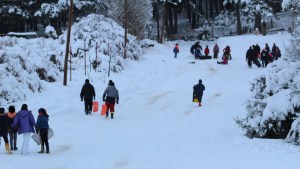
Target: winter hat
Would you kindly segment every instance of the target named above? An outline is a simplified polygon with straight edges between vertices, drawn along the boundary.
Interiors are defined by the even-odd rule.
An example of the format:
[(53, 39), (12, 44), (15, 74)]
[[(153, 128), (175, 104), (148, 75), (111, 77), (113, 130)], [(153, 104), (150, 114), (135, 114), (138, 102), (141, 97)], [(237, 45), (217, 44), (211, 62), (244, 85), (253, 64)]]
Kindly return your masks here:
[(46, 110), (43, 108), (41, 108), (37, 111), (40, 113), (45, 114)]
[(87, 79), (84, 81), (87, 83), (89, 83), (89, 80)]
[(21, 110), (28, 110), (28, 108), (27, 104), (24, 104), (21, 106)]
[(199, 83), (200, 84), (202, 84), (202, 80), (200, 78)]
[(108, 84), (112, 86), (114, 85), (114, 82), (111, 80), (110, 79)]
[(9, 106), (8, 110), (9, 110), (10, 113), (14, 113), (15, 111), (15, 107), (13, 106)]
[(4, 114), (5, 110), (2, 106), (0, 109), (0, 114)]

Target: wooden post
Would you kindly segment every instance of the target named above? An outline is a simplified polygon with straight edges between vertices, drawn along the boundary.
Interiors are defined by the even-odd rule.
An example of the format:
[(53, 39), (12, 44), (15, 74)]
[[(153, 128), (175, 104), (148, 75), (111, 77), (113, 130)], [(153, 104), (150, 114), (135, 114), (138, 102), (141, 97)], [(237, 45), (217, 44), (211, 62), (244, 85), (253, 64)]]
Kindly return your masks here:
[(84, 62), (85, 72), (85, 76), (86, 74), (86, 43), (84, 43)]
[(72, 20), (73, 0), (70, 0), (69, 14), (68, 29), (67, 37), (66, 48), (65, 56), (64, 65), (64, 74), (63, 85), (67, 86), (67, 78), (68, 60), (69, 51), (70, 41), (71, 28)]
[(128, 58), (127, 57), (127, 38), (128, 24), (128, 0), (125, 0), (124, 2), (125, 4), (124, 3), (125, 10), (124, 8), (125, 14), (125, 25), (124, 23), (125, 27), (125, 31), (124, 44), (124, 59)]
[(72, 73), (71, 75), (72, 69), (71, 70), (72, 61), (72, 54), (71, 45), (70, 47), (70, 81), (72, 81)]
[(109, 63), (108, 76), (109, 78), (110, 74), (110, 65), (111, 61), (110, 50), (109, 43), (108, 46), (108, 54), (110, 58)]
[(98, 42), (96, 42), (96, 58), (95, 69), (95, 73), (96, 71), (98, 62), (97, 59), (97, 52), (98, 46)]

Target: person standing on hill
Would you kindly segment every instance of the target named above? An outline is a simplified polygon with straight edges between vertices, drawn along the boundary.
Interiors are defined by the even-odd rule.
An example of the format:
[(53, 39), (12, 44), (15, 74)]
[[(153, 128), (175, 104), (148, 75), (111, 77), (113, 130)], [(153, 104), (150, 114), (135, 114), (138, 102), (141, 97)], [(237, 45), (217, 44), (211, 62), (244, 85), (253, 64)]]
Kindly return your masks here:
[(204, 51), (205, 56), (208, 56), (209, 54), (209, 49), (207, 45)]
[(173, 51), (175, 55), (174, 54), (174, 58), (177, 58), (177, 54), (179, 53), (179, 46), (177, 42), (173, 50)]
[(219, 47), (216, 43), (213, 49), (214, 57), (213, 58), (217, 59), (218, 58), (219, 48)]
[(95, 91), (93, 85), (90, 84), (88, 78), (87, 80), (86, 78), (85, 83), (82, 88), (81, 90), (80, 97), (82, 102), (84, 98), (85, 107), (85, 111), (86, 115), (91, 114), (92, 111), (93, 99), (95, 100)]
[(9, 124), (8, 128), (9, 132), (10, 146), (11, 147), (10, 150), (18, 150), (17, 145), (17, 130), (11, 127), (12, 123), (13, 124), (15, 117), (17, 113), (15, 111), (15, 107), (13, 106), (9, 106), (7, 115), (9, 119)]
[(5, 112), (5, 110), (2, 106), (0, 109), (0, 138), (3, 137), (5, 144), (5, 148), (7, 153), (10, 154), (11, 154), (11, 150), (9, 148), (8, 133), (8, 129), (9, 119), (7, 115), (3, 113)]
[(114, 82), (111, 80), (110, 79), (108, 85), (103, 94), (103, 101), (105, 101), (105, 105), (107, 106), (106, 119), (108, 116), (108, 110), (110, 111), (111, 115), (111, 119), (115, 118), (114, 117), (115, 109), (114, 110), (115, 103), (119, 104), (119, 94), (117, 88), (115, 86)]
[(253, 56), (254, 58), (255, 54), (251, 46), (250, 47), (247, 51), (246, 54), (246, 60), (248, 64), (248, 67), (251, 68), (252, 68)]
[(20, 111), (17, 114), (11, 127), (14, 128), (16, 128), (17, 126), (18, 134), (23, 134), (23, 144), (21, 152), (22, 155), (27, 155), (29, 154), (28, 147), (29, 149), (29, 145), (30, 133), (34, 133), (34, 126), (36, 126), (34, 116), (33, 116), (31, 111), (28, 111), (28, 109), (27, 104), (23, 104)]
[(198, 98), (199, 103), (198, 105), (199, 107), (202, 106), (202, 101), (203, 91), (205, 90), (205, 86), (202, 84), (202, 80), (200, 79), (198, 84), (194, 85), (193, 90), (193, 94), (196, 95), (197, 99)]
[(261, 57), (262, 64), (262, 68), (265, 68), (267, 64), (268, 53), (264, 50), (266, 49), (263, 49), (260, 55)]

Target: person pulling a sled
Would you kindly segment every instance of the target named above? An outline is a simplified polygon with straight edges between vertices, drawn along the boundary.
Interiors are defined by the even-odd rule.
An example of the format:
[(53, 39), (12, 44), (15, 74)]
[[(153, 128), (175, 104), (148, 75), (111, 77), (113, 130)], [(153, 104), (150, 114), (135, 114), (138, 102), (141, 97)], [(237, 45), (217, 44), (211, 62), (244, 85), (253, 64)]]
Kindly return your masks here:
[(202, 106), (202, 101), (203, 91), (205, 90), (205, 86), (202, 84), (202, 80), (200, 79), (198, 84), (194, 85), (193, 90), (193, 96), (195, 96), (198, 100), (198, 105), (199, 107)]
[(90, 84), (88, 78), (87, 80), (86, 78), (85, 83), (82, 88), (80, 95), (80, 96), (82, 102), (84, 98), (85, 107), (85, 111), (86, 115), (91, 114), (92, 111), (93, 99), (95, 100), (95, 91), (93, 85)]
[(108, 110), (110, 111), (111, 115), (111, 119), (113, 119), (115, 110), (114, 109), (115, 103), (119, 104), (119, 94), (117, 88), (115, 86), (114, 82), (111, 80), (109, 80), (108, 86), (105, 90), (103, 94), (103, 101), (105, 101), (105, 105), (107, 106), (106, 119), (108, 116)]

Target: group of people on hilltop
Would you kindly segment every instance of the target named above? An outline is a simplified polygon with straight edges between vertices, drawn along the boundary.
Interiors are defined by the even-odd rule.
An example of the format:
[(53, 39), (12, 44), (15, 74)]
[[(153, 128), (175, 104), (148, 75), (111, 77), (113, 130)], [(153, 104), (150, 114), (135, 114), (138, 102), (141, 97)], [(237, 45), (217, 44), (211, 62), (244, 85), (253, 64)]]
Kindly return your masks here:
[[(12, 151), (18, 151), (17, 144), (17, 133), (23, 135), (23, 142), (21, 152), (22, 155), (28, 155), (29, 153), (28, 148), (29, 150), (29, 141), (31, 133), (35, 132), (39, 134), (41, 142), (41, 150), (37, 153), (45, 153), (50, 154), (48, 138), (49, 120), (49, 116), (44, 108), (40, 108), (38, 111), (38, 117), (36, 122), (31, 110), (30, 112), (28, 109), (27, 104), (23, 104), (20, 111), (16, 112), (15, 107), (10, 105), (6, 114), (5, 110), (2, 106), (0, 109), (0, 137), (3, 137), (7, 154), (12, 154)], [(9, 134), (9, 140), (7, 139)], [(46, 146), (46, 151), (45, 149)]]
[(272, 47), (272, 49), (271, 51), (267, 42), (264, 49), (263, 47), (262, 51), (260, 47), (258, 44), (250, 46), (246, 53), (246, 60), (249, 68), (252, 68), (252, 63), (254, 63), (257, 67), (261, 67), (266, 68), (268, 64), (274, 61), (274, 60), (278, 60), (278, 58), (281, 58), (281, 52), (278, 46), (274, 43)]
[[(106, 118), (109, 116), (109, 111), (112, 119), (114, 118), (115, 108), (115, 103), (119, 104), (119, 93), (113, 81), (111, 80), (110, 79), (108, 85), (104, 91), (102, 98), (105, 103), (106, 107), (107, 107)], [(88, 79), (87, 80), (86, 78), (85, 83), (82, 88), (80, 94), (81, 101), (83, 101), (84, 99), (85, 111), (86, 115), (88, 115), (92, 113), (93, 100), (95, 100), (96, 94), (95, 95), (95, 90), (92, 84), (91, 85)]]

